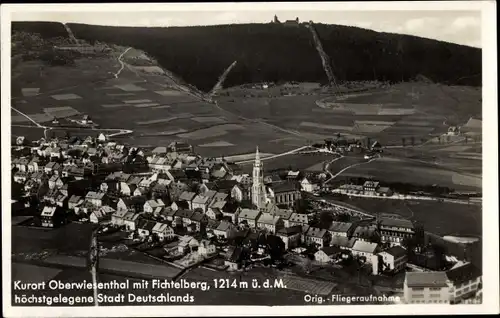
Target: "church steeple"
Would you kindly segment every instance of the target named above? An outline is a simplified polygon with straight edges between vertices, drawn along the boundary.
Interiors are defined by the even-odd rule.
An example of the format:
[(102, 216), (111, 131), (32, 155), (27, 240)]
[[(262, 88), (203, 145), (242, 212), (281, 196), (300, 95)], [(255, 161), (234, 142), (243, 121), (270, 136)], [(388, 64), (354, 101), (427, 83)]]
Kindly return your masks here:
[(265, 197), (266, 193), (263, 178), (263, 171), (258, 147), (257, 145), (256, 150), (255, 159), (253, 168), (252, 181), (252, 203), (259, 209), (263, 208), (266, 200)]

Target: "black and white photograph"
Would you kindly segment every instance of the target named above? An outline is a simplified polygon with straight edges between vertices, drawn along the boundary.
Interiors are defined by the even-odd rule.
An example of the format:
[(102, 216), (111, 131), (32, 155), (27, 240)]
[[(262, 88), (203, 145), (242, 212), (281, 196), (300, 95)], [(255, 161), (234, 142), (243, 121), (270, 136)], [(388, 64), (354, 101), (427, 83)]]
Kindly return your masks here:
[(80, 4), (2, 5), (2, 251), (4, 316), (127, 316), (151, 313), (163, 315), (313, 315), (393, 313), (498, 313), (498, 184), (496, 3), (491, 1), (441, 2), (264, 3)]

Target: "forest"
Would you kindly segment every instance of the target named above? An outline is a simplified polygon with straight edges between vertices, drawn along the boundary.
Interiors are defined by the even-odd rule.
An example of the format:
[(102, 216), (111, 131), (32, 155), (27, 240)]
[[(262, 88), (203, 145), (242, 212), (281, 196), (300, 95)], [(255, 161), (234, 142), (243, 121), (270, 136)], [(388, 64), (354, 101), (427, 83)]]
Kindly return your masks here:
[[(78, 24), (68, 24), (76, 37), (91, 43), (96, 41), (134, 47), (144, 51), (162, 66), (203, 91), (209, 91), (215, 84), (218, 78), (231, 63), (238, 61), (224, 83), (225, 87), (248, 83), (293, 81), (326, 83), (327, 78), (310, 32), (304, 25), (290, 26), (270, 24), (242, 24), (210, 26), (154, 28), (138, 27), (115, 27)], [(422, 76), (434, 82), (453, 85), (481, 86), (481, 49), (411, 36), (377, 32), (360, 28), (336, 25), (314, 24), (315, 28), (327, 54), (338, 82), (349, 81), (371, 81), (375, 80), (392, 82), (411, 81)], [(45, 24), (37, 31), (32, 23), (19, 22), (16, 29), (37, 32), (44, 37), (61, 36), (63, 26)]]

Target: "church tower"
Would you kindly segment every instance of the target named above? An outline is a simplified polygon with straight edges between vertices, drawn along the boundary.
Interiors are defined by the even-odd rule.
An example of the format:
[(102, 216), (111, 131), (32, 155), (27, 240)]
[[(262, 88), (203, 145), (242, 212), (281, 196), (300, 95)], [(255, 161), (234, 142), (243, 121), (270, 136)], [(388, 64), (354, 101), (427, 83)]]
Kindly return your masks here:
[(263, 169), (262, 164), (260, 159), (258, 147), (257, 146), (256, 151), (255, 160), (253, 168), (252, 183), (252, 202), (259, 210), (264, 207), (266, 201), (265, 197), (266, 193), (265, 192), (265, 188), (263, 180)]

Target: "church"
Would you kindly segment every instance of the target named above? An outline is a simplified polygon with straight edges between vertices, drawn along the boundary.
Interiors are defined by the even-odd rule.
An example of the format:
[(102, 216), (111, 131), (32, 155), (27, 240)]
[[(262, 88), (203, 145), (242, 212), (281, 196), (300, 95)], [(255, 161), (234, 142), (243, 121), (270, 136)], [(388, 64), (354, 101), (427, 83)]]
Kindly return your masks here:
[(252, 204), (259, 210), (263, 209), (267, 203), (271, 202), (271, 198), (269, 197), (265, 184), (264, 186), (263, 166), (260, 157), (258, 147), (256, 149), (255, 159), (253, 167), (252, 180), (252, 188), (251, 192), (252, 196)]

